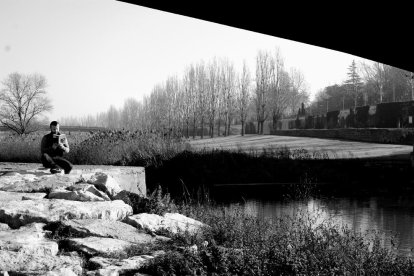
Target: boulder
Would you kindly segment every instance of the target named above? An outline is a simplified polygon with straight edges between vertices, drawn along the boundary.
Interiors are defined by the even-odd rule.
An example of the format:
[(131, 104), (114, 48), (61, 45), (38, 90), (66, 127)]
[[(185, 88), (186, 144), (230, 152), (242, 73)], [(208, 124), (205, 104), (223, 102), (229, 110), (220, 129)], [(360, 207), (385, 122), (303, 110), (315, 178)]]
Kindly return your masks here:
[(57, 199), (43, 199), (39, 200), (12, 201), (3, 203), (0, 202), (0, 223), (6, 223), (12, 228), (16, 228), (34, 222), (44, 222), (44, 223), (70, 219), (86, 219), (91, 218), (109, 220), (122, 220), (127, 216), (132, 214), (132, 207), (120, 200), (97, 202), (85, 202)]
[(97, 201), (105, 201), (105, 199), (92, 193), (88, 191), (84, 191), (80, 190), (76, 191), (70, 191), (61, 189), (57, 189), (50, 192), (48, 198), (51, 199), (61, 199), (77, 201), (92, 201), (90, 202)]
[(82, 275), (82, 268), (83, 260), (77, 256), (49, 255), (27, 254), (23, 254), (19, 252), (10, 251), (4, 250), (0, 250), (0, 270), (12, 272), (16, 273), (10, 275), (44, 275), (50, 271), (58, 271), (64, 268), (69, 269), (77, 275)]
[(94, 236), (112, 238), (121, 240), (126, 241), (131, 243), (140, 244), (152, 243), (156, 241), (167, 240), (161, 237), (154, 237), (148, 234), (139, 231), (134, 227), (125, 223), (118, 221), (113, 221), (97, 219), (78, 219), (74, 220), (61, 221), (62, 226), (69, 228), (71, 233), (75, 233), (79, 235), (84, 237), (89, 236)]
[(174, 234), (187, 231), (191, 234), (195, 234), (203, 227), (207, 227), (207, 225), (201, 222), (185, 216), (178, 213), (167, 213), (163, 216), (152, 214), (143, 213), (141, 214), (133, 215), (125, 218), (124, 222), (138, 228), (139, 229), (143, 229), (149, 232), (162, 233), (166, 232)]
[[(52, 189), (68, 187), (63, 182), (75, 183), (88, 182), (96, 173), (101, 174), (106, 174), (110, 176), (114, 179), (121, 189), (146, 197), (145, 168), (141, 167), (137, 167), (121, 166), (123, 167), (96, 165), (75, 165), (70, 174), (60, 175), (54, 175), (50, 174), (49, 169), (43, 168), (41, 163), (4, 163), (0, 162), (0, 191), (34, 192), (39, 191), (46, 192)], [(48, 182), (44, 184), (39, 183), (44, 181)], [(52, 183), (49, 182), (51, 178)]]
[(82, 183), (78, 183), (80, 184), (76, 184), (67, 188), (66, 189), (66, 190), (73, 191), (86, 191), (91, 193), (108, 201), (111, 200), (106, 193), (103, 192), (96, 188), (94, 185)]
[(72, 250), (80, 251), (89, 255), (115, 255), (124, 254), (125, 250), (134, 245), (129, 242), (116, 239), (109, 238), (95, 237), (87, 237), (85, 238), (72, 238), (67, 240), (67, 246)]
[(116, 196), (116, 194), (122, 191), (122, 190), (116, 180), (110, 175), (106, 173), (102, 172), (97, 172), (88, 179), (87, 182), (88, 183), (92, 184), (97, 188), (102, 191), (108, 194), (112, 197)]
[(0, 224), (0, 231), (9, 230), (11, 229), (7, 224), (1, 223)]
[(30, 193), (14, 192), (10, 192), (0, 191), (0, 202), (5, 202), (17, 200), (32, 200), (44, 198), (46, 195), (46, 193)]
[(91, 166), (75, 166), (81, 169), (80, 171), (82, 178), (82, 182), (86, 182), (90, 179), (97, 173), (104, 173), (110, 175), (118, 184), (121, 189), (137, 194), (146, 198), (145, 170), (145, 167), (136, 167), (124, 166), (120, 167), (110, 166), (101, 166), (97, 167)]
[(52, 271), (50, 271), (43, 275), (48, 276), (76, 276), (77, 274), (69, 268), (60, 268), (60, 269)]
[(66, 175), (57, 175), (59, 174), (51, 175), (47, 175), (37, 176), (33, 174), (22, 174), (14, 172), (10, 172), (0, 177), (0, 191), (17, 192), (25, 192), (29, 193), (38, 192), (47, 192), (53, 189), (64, 188), (68, 187), (74, 184), (78, 179), (77, 177)]
[(82, 271), (81, 265), (82, 261), (79, 256), (58, 256), (58, 244), (45, 238), (46, 231), (43, 230), (44, 223), (33, 223), (14, 230), (0, 231), (0, 270), (12, 272), (17, 272), (26, 275), (44, 275), (48, 271), (58, 270), (62, 268), (68, 268), (73, 271), (77, 271), (75, 275), (80, 275)]
[(135, 256), (125, 259), (120, 260), (118, 259), (99, 257), (92, 257), (89, 261), (90, 266), (97, 270), (98, 273), (92, 274), (90, 275), (112, 275), (107, 273), (113, 273), (124, 274), (134, 272), (134, 270), (137, 270), (147, 263), (150, 260), (160, 255), (165, 254), (165, 251), (157, 251), (150, 255), (145, 255)]
[(136, 214), (140, 213), (145, 212), (149, 203), (149, 199), (141, 196), (137, 194), (124, 190), (120, 191), (122, 192), (117, 193), (117, 195), (112, 199), (115, 200), (121, 200), (132, 207), (133, 209), (133, 213)]
[(56, 255), (58, 252), (58, 244), (45, 238), (46, 231), (42, 230), (45, 224), (41, 223), (33, 223), (14, 230), (8, 230), (0, 231), (0, 250), (8, 250), (21, 253), (27, 254), (50, 255)]

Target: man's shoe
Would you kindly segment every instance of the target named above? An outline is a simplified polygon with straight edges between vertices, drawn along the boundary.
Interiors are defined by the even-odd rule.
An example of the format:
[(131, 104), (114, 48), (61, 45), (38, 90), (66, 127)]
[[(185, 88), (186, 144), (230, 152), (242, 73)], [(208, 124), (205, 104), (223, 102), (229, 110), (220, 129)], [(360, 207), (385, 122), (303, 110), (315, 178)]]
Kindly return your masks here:
[(54, 168), (50, 169), (51, 174), (62, 174), (62, 170), (58, 168)]

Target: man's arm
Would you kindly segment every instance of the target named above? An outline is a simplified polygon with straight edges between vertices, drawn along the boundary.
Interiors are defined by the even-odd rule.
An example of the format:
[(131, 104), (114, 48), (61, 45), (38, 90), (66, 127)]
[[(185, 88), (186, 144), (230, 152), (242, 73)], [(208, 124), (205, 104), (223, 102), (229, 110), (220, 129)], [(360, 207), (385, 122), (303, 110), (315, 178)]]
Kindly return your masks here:
[(41, 144), (41, 154), (48, 153), (46, 154), (50, 154), (53, 150), (52, 146), (47, 144), (47, 138), (45, 135), (42, 139)]

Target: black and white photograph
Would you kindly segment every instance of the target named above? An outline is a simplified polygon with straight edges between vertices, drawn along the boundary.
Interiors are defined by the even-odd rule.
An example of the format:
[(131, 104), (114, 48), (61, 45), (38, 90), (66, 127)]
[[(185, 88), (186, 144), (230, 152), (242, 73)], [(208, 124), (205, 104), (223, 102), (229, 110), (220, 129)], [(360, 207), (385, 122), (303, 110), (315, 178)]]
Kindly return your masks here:
[(414, 61), (406, 8), (397, 11), (393, 5), (380, 11), (341, 7), (318, 8), (270, 6), (260, 2), (228, 7), (213, 2), (162, 4), (145, 1), (87, 0), (0, 0), (0, 275), (43, 275), (54, 276), (177, 275), (414, 275)]

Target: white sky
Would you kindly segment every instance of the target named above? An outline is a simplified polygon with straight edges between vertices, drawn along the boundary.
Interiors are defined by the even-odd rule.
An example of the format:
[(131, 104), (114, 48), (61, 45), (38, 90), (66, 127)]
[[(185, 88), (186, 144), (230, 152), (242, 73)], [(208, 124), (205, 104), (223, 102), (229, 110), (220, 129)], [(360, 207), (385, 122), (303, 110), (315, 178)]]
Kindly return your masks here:
[(181, 77), (187, 65), (203, 60), (207, 62), (214, 58), (228, 57), (239, 69), (244, 59), (248, 63), (250, 70), (254, 74), (255, 60), (258, 50), (267, 50), (274, 51), (278, 46), (285, 61), (286, 68), (295, 67), (303, 72), (312, 96), (319, 90), (329, 85), (342, 82), (346, 77), (347, 70), (353, 59), (358, 61), (363, 59), (345, 53), (248, 31), (214, 23), (112, 0), (0, 0), (0, 82), (13, 72), (19, 72), (24, 74), (39, 73), (45, 76), (48, 82), (47, 92), (55, 109), (47, 115), (51, 119), (57, 119), (68, 116), (78, 117), (108, 110), (111, 104), (118, 108), (122, 107), (125, 99), (131, 97), (141, 101), (143, 95), (149, 95), (153, 87), (158, 83), (164, 82), (168, 76), (176, 75)]

